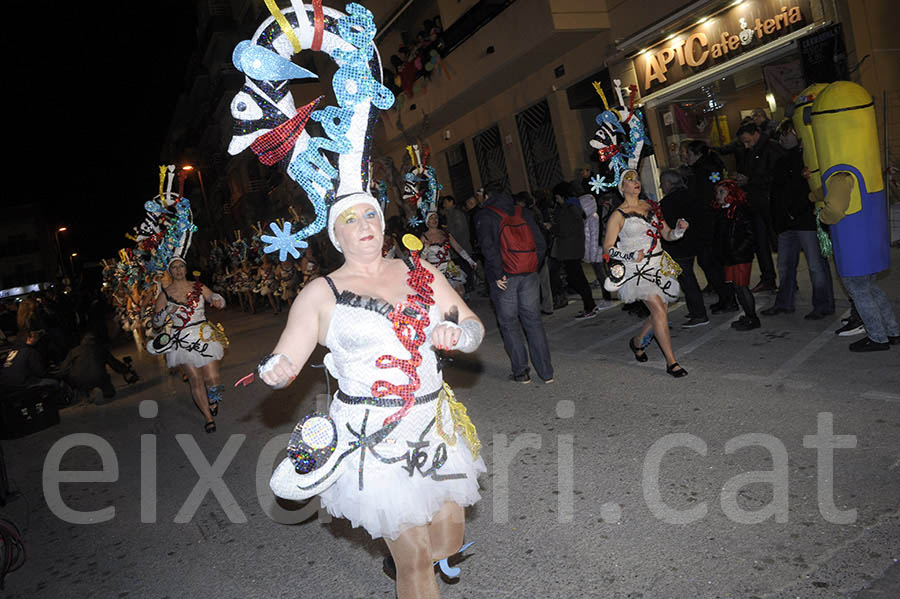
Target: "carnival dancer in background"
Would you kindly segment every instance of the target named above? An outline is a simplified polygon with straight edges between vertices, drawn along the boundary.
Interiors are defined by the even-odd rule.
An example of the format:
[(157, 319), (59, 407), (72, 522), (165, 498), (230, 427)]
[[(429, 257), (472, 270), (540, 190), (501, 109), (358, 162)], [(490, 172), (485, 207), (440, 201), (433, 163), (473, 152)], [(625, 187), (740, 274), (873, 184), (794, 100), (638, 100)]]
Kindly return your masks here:
[(324, 363), (340, 383), (329, 413), (337, 435), (336, 447), (320, 465), (303, 452), (278, 467), (270, 484), (277, 495), (291, 499), (317, 494), (330, 513), (365, 528), (373, 538), (384, 538), (396, 565), (397, 594), (400, 599), (434, 599), (439, 597), (432, 564), (459, 551), (465, 528), (464, 508), (480, 499), (477, 477), (485, 468), (473, 426), (443, 380), (435, 349), (473, 352), (483, 340), (484, 326), (442, 275), (414, 251), (408, 260), (382, 258), (384, 220), (376, 199), (358, 191), (332, 205), (328, 221), (328, 236), (347, 261), (336, 272), (308, 283), (294, 301), (286, 327), (272, 353), (260, 363), (259, 374), (266, 383), (280, 389), (298, 376), (318, 343), (330, 349)]
[(205, 418), (205, 432), (210, 433), (216, 430), (215, 419), (224, 388), (220, 382), (218, 363), (224, 355), (223, 336), (221, 329), (207, 321), (204, 308), (207, 303), (219, 309), (225, 308), (225, 300), (221, 295), (214, 293), (199, 281), (187, 281), (186, 276), (187, 268), (185, 260), (180, 257), (173, 257), (169, 264), (169, 272), (173, 280), (172, 284), (163, 288), (156, 301), (153, 323), (157, 330), (170, 325), (147, 344), (147, 350), (155, 355), (165, 354), (167, 367), (172, 368), (181, 366), (188, 376), (194, 402)]
[(242, 311), (248, 311), (252, 314), (255, 314), (254, 297), (253, 299), (252, 289), (254, 285), (253, 274), (253, 270), (248, 260), (244, 259), (241, 264), (240, 268), (235, 272), (234, 279), (234, 291), (238, 294)]
[(276, 268), (269, 260), (268, 256), (263, 256), (262, 263), (258, 270), (257, 276), (258, 280), (258, 292), (262, 297), (267, 298), (274, 314), (280, 313), (280, 304), (279, 299), (276, 293), (277, 287), (277, 277)]
[(650, 316), (642, 328), (628, 343), (637, 361), (644, 362), (648, 360), (642, 341), (652, 329), (666, 360), (666, 372), (677, 379), (689, 373), (678, 364), (673, 352), (667, 317), (667, 304), (677, 300), (681, 291), (677, 279), (681, 268), (661, 247), (660, 240), (673, 241), (681, 238), (689, 224), (684, 220), (679, 220), (675, 229), (670, 229), (663, 218), (658, 204), (640, 197), (641, 183), (636, 170), (628, 169), (623, 172), (618, 187), (625, 200), (609, 218), (604, 243), (604, 261), (621, 261), (624, 271), (616, 280), (609, 279), (604, 283), (609, 291), (617, 290), (622, 301), (626, 303), (641, 299), (650, 311)]
[(426, 220), (426, 230), (422, 233), (421, 240), (425, 246), (423, 253), (426, 260), (440, 271), (448, 280), (453, 288), (461, 297), (465, 295), (466, 274), (462, 270), (451, 258), (451, 248), (474, 269), (475, 262), (470, 256), (450, 234), (439, 226), (439, 217), (436, 211), (428, 212)]
[(295, 261), (292, 257), (287, 257), (286, 260), (277, 265), (276, 270), (276, 277), (278, 286), (276, 292), (280, 300), (289, 304), (297, 294), (299, 282), (299, 278), (298, 268)]

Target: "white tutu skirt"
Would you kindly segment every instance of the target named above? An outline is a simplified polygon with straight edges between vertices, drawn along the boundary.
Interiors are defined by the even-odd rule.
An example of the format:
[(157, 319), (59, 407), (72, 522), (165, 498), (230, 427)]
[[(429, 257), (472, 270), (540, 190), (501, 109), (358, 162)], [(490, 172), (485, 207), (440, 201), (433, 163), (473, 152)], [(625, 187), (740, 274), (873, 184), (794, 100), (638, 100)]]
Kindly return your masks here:
[[(373, 538), (395, 539), (405, 530), (429, 523), (446, 502), (454, 502), (463, 507), (475, 504), (480, 498), (477, 476), (486, 470), (483, 458), (474, 459), (464, 437), (454, 433), (447, 405), (442, 403), (443, 432), (450, 435), (452, 446), (438, 435), (435, 424), (436, 400), (413, 407), (389, 436), (373, 447), (352, 454), (350, 463), (332, 485), (320, 493), (321, 503), (331, 515), (349, 520), (354, 527), (364, 527)], [(359, 434), (365, 420), (365, 433), (370, 435), (381, 427), (385, 418), (400, 408), (348, 404), (335, 399), (329, 412), (338, 427), (348, 426)]]
[(652, 296), (658, 296), (666, 303), (672, 303), (680, 297), (680, 286), (677, 279), (679, 268), (672, 258), (663, 252), (646, 257), (642, 262), (625, 262), (626, 273), (624, 283), (617, 289), (607, 289), (611, 291), (617, 291), (619, 299), (625, 303), (648, 299)]
[(147, 343), (148, 352), (156, 355), (165, 354), (167, 367), (172, 368), (182, 365), (187, 365), (200, 368), (214, 361), (221, 360), (224, 355), (224, 349), (221, 343), (215, 339), (212, 325), (205, 321), (191, 325), (175, 333), (165, 330)]

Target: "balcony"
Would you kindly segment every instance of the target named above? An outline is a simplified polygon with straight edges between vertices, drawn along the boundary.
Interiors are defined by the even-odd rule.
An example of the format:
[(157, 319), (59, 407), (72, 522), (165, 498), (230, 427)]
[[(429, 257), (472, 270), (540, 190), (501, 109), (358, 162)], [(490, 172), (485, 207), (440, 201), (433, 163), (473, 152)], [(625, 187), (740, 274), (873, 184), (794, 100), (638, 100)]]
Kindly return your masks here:
[[(511, 88), (534, 73), (535, 69), (543, 67), (609, 27), (606, 0), (491, 0), (482, 0), (450, 26), (444, 33), (447, 54), (443, 59), (450, 72), (450, 78), (443, 74), (434, 77), (427, 84), (427, 91), (400, 99), (397, 107), (384, 116), (386, 143), (391, 146), (403, 141), (403, 132), (397, 127), (398, 115), (405, 130), (424, 136), (436, 131), (481, 105), (502, 91)], [(474, 11), (491, 9), (495, 9), (494, 17), (486, 22), (466, 16)], [(381, 48), (382, 56), (390, 55), (393, 49)], [(423, 131), (422, 120), (427, 113), (428, 119)], [(461, 28), (469, 28), (468, 35)]]

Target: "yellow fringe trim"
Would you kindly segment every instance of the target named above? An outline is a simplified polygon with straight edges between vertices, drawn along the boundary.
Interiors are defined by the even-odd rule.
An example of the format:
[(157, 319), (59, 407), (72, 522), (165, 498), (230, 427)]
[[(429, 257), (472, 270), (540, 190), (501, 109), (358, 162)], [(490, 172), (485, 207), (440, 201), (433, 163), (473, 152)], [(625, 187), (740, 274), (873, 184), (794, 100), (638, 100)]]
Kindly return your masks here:
[[(436, 403), (436, 415), (435, 422), (437, 435), (450, 447), (456, 446), (457, 435), (461, 435), (465, 438), (474, 459), (478, 459), (481, 449), (481, 444), (475, 427), (468, 416), (465, 406), (455, 398), (455, 394), (445, 381)], [(449, 432), (443, 430), (442, 415), (443, 402), (448, 404), (453, 429)]]

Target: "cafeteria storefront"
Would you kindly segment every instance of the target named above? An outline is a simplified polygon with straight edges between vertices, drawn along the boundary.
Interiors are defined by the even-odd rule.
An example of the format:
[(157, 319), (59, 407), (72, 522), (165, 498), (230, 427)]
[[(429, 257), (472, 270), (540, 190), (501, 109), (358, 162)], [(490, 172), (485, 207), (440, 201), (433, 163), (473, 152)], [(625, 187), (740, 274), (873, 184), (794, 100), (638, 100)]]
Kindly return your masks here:
[(733, 139), (740, 122), (760, 107), (776, 123), (781, 121), (794, 97), (811, 82), (828, 82), (847, 77), (846, 54), (841, 26), (824, 21), (818, 0), (744, 0), (725, 4), (705, 2), (694, 12), (682, 16), (667, 25), (654, 27), (656, 36), (641, 33), (619, 46), (625, 53), (625, 60), (609, 67), (615, 79), (637, 86), (640, 104), (644, 107), (655, 154), (651, 162), (654, 169), (680, 165), (679, 148), (682, 141), (700, 139), (712, 146), (725, 145)]

